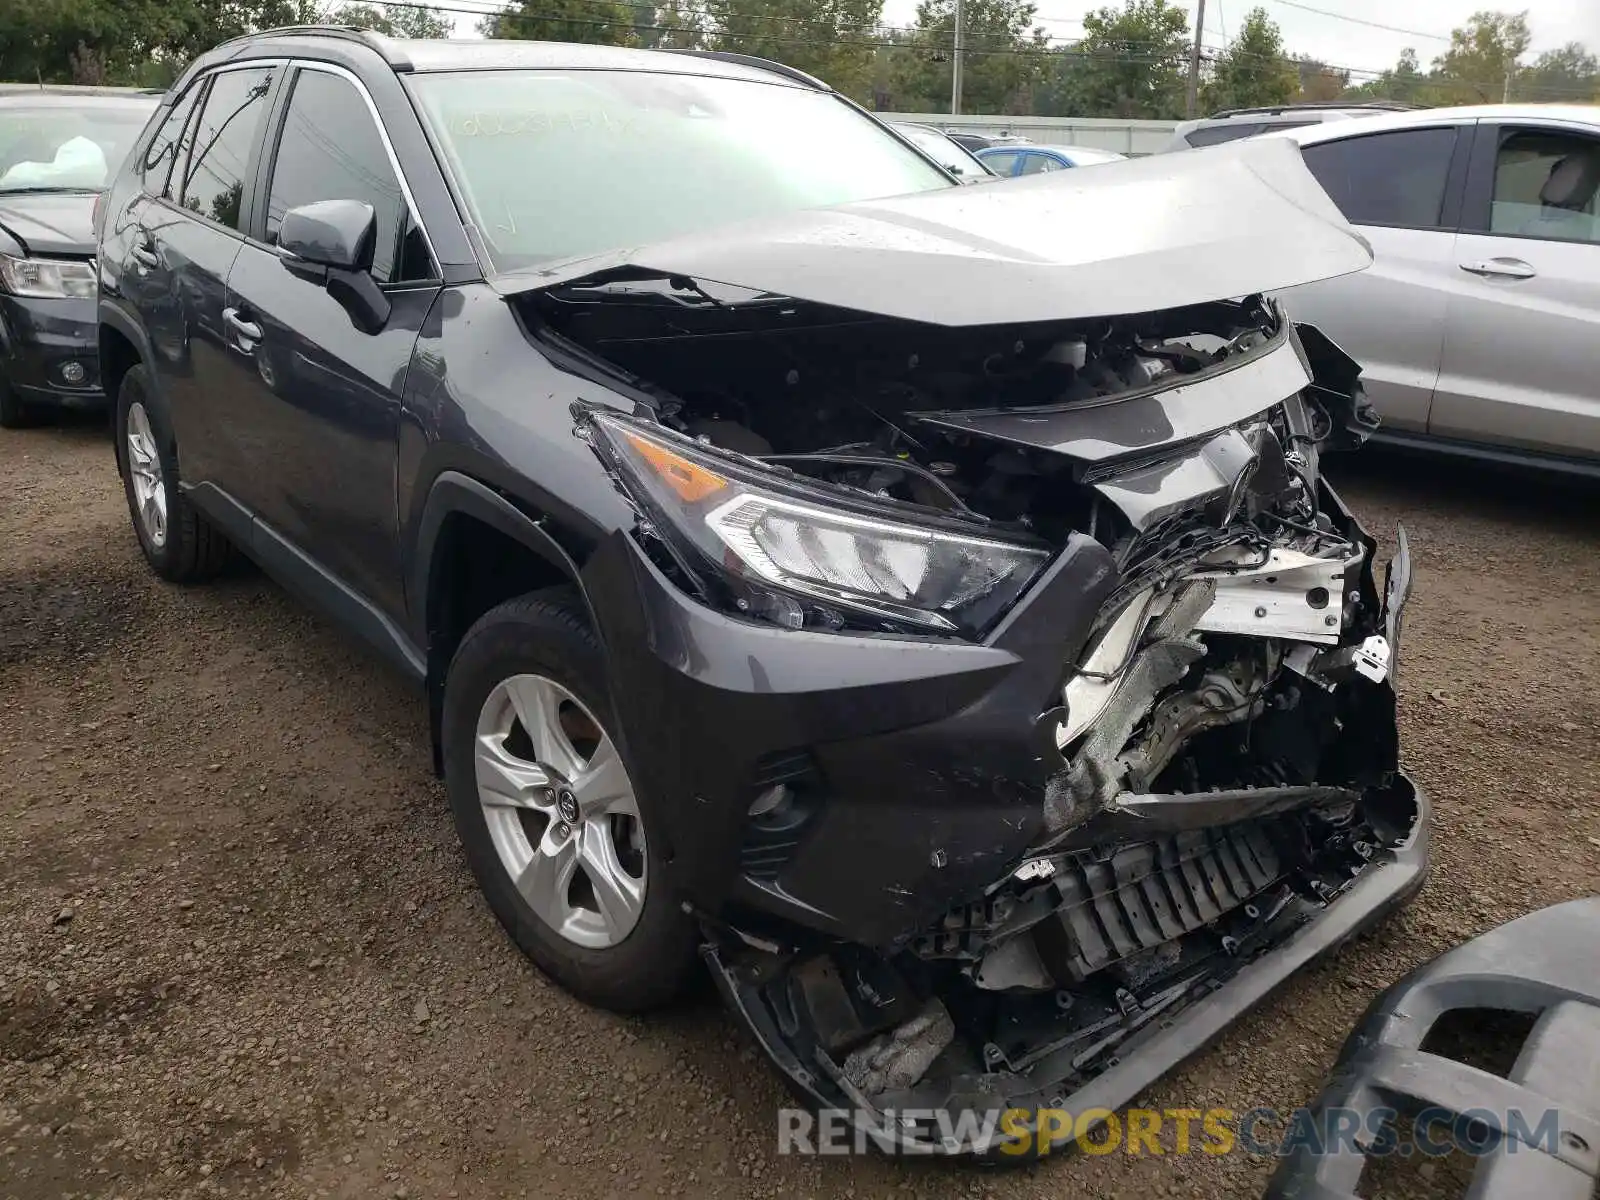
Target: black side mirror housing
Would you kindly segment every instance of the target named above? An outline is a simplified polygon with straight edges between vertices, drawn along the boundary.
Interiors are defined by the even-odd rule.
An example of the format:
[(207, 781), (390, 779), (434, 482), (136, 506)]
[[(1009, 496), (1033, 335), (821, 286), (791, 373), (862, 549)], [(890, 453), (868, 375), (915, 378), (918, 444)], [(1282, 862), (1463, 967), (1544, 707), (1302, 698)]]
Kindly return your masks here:
[(285, 213), (278, 230), (277, 245), (287, 269), (303, 278), (322, 283), (359, 329), (372, 335), (382, 330), (390, 315), (391, 303), (371, 275), (377, 235), (377, 219), (373, 205), (360, 201), (339, 199), (316, 202), (291, 208)]
[(369, 271), (372, 265), (377, 233), (377, 219), (373, 206), (365, 202), (341, 199), (316, 202), (291, 208), (283, 216), (278, 232), (277, 244), (280, 250), (310, 264), (336, 269)]

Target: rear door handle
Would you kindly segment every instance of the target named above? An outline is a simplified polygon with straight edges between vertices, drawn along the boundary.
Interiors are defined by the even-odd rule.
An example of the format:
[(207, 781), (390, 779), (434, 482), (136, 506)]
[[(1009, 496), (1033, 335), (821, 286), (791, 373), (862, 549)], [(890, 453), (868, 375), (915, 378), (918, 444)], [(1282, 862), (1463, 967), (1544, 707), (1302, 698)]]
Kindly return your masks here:
[(223, 311), (223, 320), (237, 336), (239, 348), (248, 352), (253, 350), (255, 346), (244, 343), (258, 343), (263, 336), (260, 324), (244, 319), (237, 308), (228, 308)]
[(139, 264), (147, 268), (155, 268), (160, 264), (152, 239), (148, 233), (141, 230), (137, 235), (131, 253), (133, 259)]
[(1493, 276), (1513, 278), (1531, 278), (1537, 275), (1536, 269), (1523, 260), (1504, 257), (1498, 257), (1490, 259), (1459, 264), (1464, 271), (1483, 276)]

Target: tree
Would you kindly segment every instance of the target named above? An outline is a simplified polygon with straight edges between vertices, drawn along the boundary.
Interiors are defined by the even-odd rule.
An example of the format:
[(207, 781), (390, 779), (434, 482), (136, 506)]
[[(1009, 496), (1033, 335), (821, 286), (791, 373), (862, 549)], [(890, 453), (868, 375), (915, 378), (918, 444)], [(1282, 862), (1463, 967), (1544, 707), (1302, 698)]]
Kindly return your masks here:
[(655, 9), (649, 35), (654, 40), (646, 43), (641, 36), (641, 43), (664, 49), (702, 49), (706, 47), (706, 20), (701, 9), (692, 6), (686, 7), (677, 0), (669, 0)]
[[(961, 108), (964, 112), (1002, 114), (1030, 110), (1032, 89), (1042, 78), (1050, 56), (1048, 40), (1035, 22), (1036, 7), (1030, 0), (963, 0), (963, 83)], [(916, 26), (907, 39), (891, 74), (891, 88), (898, 108), (929, 112), (945, 112), (950, 110), (954, 45), (954, 0), (924, 0), (918, 5)]]
[(634, 9), (619, 0), (516, 0), (501, 13), (485, 16), (478, 24), (478, 31), (486, 38), (565, 41), (625, 46), (634, 42)]
[(1420, 67), (1415, 49), (1407, 48), (1401, 54), (1395, 67), (1383, 71), (1379, 76), (1349, 90), (1346, 94), (1355, 100), (1384, 100), (1421, 105), (1429, 103), (1431, 99), (1429, 77)]
[(1541, 53), (1531, 66), (1516, 73), (1511, 90), (1514, 98), (1521, 100), (1555, 102), (1588, 102), (1600, 87), (1600, 61), (1579, 42), (1570, 42), (1558, 49)]
[(1057, 103), (1065, 115), (1138, 119), (1176, 119), (1184, 114), (1187, 64), (1190, 44), (1187, 10), (1163, 0), (1126, 0), (1123, 9), (1102, 8), (1084, 17), (1085, 37), (1061, 57)]
[(1474, 13), (1467, 25), (1452, 32), (1450, 48), (1434, 62), (1434, 81), (1445, 103), (1470, 103), (1499, 102), (1508, 94), (1517, 68), (1517, 60), (1527, 51), (1531, 38), (1526, 12), (1512, 14), (1487, 11)]
[(706, 0), (710, 31), (707, 44), (713, 49), (754, 55), (783, 63), (816, 76), (842, 93), (865, 100), (869, 95), (877, 26), (880, 20), (883, 0)]
[(1248, 13), (1236, 36), (1213, 64), (1202, 93), (1202, 106), (1205, 111), (1283, 104), (1291, 100), (1299, 89), (1299, 74), (1284, 52), (1281, 30), (1259, 6)]
[(362, 3), (344, 3), (326, 9), (321, 17), (323, 23), (356, 27), (399, 38), (446, 38), (451, 35), (452, 22), (444, 12), (418, 7)]
[(1315, 58), (1299, 57), (1293, 62), (1299, 86), (1294, 99), (1302, 103), (1326, 103), (1337, 99), (1348, 90), (1350, 78), (1348, 71), (1332, 67)]

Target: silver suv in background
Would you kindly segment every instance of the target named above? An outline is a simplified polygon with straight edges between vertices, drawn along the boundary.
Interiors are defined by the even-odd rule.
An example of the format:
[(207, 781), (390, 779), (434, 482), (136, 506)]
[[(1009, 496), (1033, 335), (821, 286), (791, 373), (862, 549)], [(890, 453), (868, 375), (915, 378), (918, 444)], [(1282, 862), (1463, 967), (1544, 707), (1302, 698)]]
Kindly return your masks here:
[(1175, 129), (1173, 138), (1163, 149), (1169, 151), (1206, 147), (1261, 134), (1379, 114), (1410, 110), (1413, 106), (1389, 102), (1366, 103), (1310, 103), (1223, 110), (1204, 118), (1182, 122)]
[(1382, 438), (1494, 459), (1508, 459), (1589, 474), (1600, 472), (1600, 106), (1539, 104), (1423, 110), (1294, 129), (1280, 135), (1299, 141), (1308, 168), (1373, 248), (1375, 264), (1364, 272), (1289, 289), (1280, 296), (1295, 319), (1314, 323), (1362, 363), (1368, 395), (1383, 418)]

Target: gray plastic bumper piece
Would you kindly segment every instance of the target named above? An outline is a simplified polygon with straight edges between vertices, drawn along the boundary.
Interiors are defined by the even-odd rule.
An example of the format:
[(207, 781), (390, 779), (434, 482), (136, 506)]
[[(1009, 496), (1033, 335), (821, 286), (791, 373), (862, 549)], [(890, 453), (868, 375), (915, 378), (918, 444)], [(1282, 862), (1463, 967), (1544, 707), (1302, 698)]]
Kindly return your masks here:
[[(1368, 1115), (1379, 1107), (1409, 1111), (1436, 1107), (1497, 1126), (1483, 1144), (1492, 1146), (1474, 1165), (1466, 1200), (1589, 1200), (1600, 1195), (1600, 925), (1600, 896), (1550, 907), (1505, 924), (1421, 966), (1378, 998), (1348, 1040), (1312, 1113), (1321, 1127), (1328, 1127), (1331, 1109), (1354, 1110), (1368, 1129)], [(1487, 1009), (1533, 1016), (1535, 1021), (1507, 1077), (1421, 1049), (1432, 1027), (1455, 1009)], [(1318, 1151), (1299, 1145), (1284, 1158), (1267, 1191), (1266, 1200), (1353, 1200), (1368, 1160), (1359, 1138)], [(1542, 1116), (1559, 1113), (1559, 1136), (1528, 1137)], [(1523, 1129), (1508, 1115), (1520, 1111)]]

